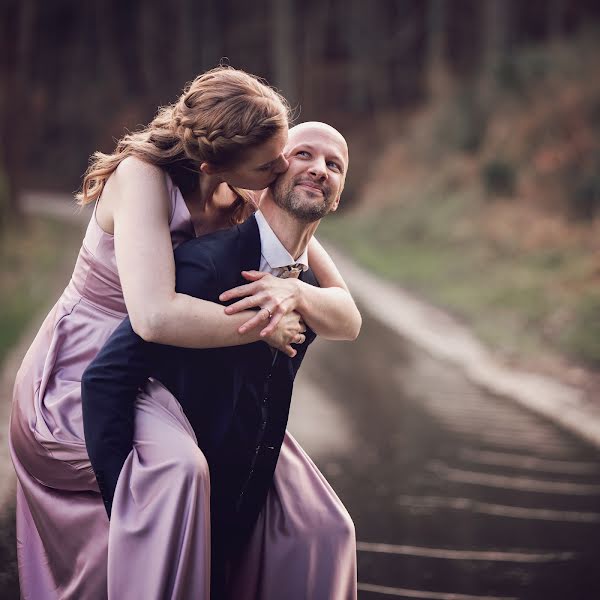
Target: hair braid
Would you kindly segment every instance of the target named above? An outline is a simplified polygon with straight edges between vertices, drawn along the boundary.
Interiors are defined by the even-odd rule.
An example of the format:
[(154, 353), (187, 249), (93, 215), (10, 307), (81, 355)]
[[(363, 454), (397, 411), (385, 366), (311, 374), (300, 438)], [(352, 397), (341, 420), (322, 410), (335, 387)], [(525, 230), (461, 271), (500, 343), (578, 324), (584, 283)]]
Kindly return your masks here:
[[(151, 123), (139, 131), (122, 136), (112, 154), (95, 153), (85, 174), (81, 191), (76, 195), (81, 206), (98, 199), (108, 178), (126, 156), (134, 156), (165, 169), (173, 178), (177, 186), (189, 189), (197, 185), (199, 164), (207, 162), (218, 168), (228, 168), (241, 161), (248, 149), (264, 142), (288, 126), (289, 108), (285, 99), (261, 80), (243, 71), (222, 65), (199, 76), (187, 85), (177, 102), (160, 108)], [(241, 203), (249, 199), (249, 195), (242, 190), (235, 189)], [(233, 203), (232, 214), (240, 213), (240, 207)]]

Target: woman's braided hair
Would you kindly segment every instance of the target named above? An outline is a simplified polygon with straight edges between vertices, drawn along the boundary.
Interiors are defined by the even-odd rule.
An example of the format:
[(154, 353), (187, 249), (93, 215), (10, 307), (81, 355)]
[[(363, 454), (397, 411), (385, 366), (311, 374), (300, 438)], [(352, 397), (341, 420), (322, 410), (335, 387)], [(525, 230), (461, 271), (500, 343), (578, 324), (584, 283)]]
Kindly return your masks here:
[[(243, 71), (226, 66), (221, 66), (200, 75), (186, 87), (177, 102), (160, 108), (151, 123), (139, 131), (125, 135), (118, 143), (113, 154), (94, 153), (83, 179), (82, 190), (76, 195), (80, 204), (85, 205), (98, 199), (108, 178), (126, 156), (134, 156), (165, 169), (183, 193), (193, 190), (198, 183), (199, 164), (206, 162), (218, 169), (230, 168), (243, 161), (247, 150), (264, 142), (289, 126), (289, 106), (281, 95), (257, 78)], [(232, 222), (238, 222), (245, 212), (245, 204), (251, 195), (236, 189), (238, 200), (232, 207)]]

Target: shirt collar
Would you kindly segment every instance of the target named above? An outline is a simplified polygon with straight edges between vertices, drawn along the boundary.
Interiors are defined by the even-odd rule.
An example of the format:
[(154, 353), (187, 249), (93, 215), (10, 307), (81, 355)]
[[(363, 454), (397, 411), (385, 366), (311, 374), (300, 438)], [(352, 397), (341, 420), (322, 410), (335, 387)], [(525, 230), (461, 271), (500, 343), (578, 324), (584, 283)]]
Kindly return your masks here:
[(271, 228), (261, 211), (257, 210), (254, 214), (258, 225), (261, 241), (261, 251), (264, 258), (272, 269), (282, 268), (291, 265), (297, 264), (301, 265), (303, 271), (308, 270), (308, 250), (306, 247), (298, 259), (294, 259), (283, 245)]

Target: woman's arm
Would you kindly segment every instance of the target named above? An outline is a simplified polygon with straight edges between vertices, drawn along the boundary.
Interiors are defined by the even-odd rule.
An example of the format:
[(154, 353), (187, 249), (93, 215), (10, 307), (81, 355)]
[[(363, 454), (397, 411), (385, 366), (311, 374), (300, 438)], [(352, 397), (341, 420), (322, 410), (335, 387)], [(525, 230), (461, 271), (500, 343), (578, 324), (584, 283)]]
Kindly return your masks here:
[[(332, 260), (318, 241), (314, 237), (309, 244), (309, 263), (321, 287), (316, 287), (295, 279), (278, 279), (266, 274), (255, 271), (243, 272), (244, 276), (250, 283), (227, 291), (220, 296), (221, 301), (228, 301), (235, 298), (244, 298), (228, 307), (225, 312), (232, 315), (239, 311), (258, 306), (266, 306), (273, 315), (269, 323), (261, 332), (261, 336), (270, 335), (281, 317), (291, 310), (297, 311), (311, 329), (324, 338), (334, 340), (355, 340), (360, 331), (362, 319), (344, 281)], [(239, 329), (242, 333), (259, 326), (259, 315), (255, 315)]]
[[(123, 161), (109, 180), (105, 192), (110, 191), (108, 208), (112, 216), (116, 259), (125, 301), (133, 330), (146, 341), (189, 348), (222, 347), (249, 343), (262, 339), (257, 329), (247, 329), (242, 334), (238, 328), (256, 314), (254, 310), (234, 315), (225, 314), (222, 306), (175, 292), (175, 268), (169, 225), (171, 206), (164, 173), (161, 169), (134, 158), (128, 158)], [(288, 341), (270, 338), (268, 343), (290, 354), (295, 354)], [(267, 311), (261, 311), (260, 317), (264, 319)]]
[(296, 310), (300, 313), (307, 324), (316, 333), (328, 339), (341, 340), (354, 340), (358, 337), (362, 323), (362, 317), (345, 283), (334, 262), (317, 239), (313, 237), (308, 245), (309, 257), (309, 263), (321, 287), (319, 288), (298, 281), (302, 286), (302, 292), (300, 296), (300, 302)]

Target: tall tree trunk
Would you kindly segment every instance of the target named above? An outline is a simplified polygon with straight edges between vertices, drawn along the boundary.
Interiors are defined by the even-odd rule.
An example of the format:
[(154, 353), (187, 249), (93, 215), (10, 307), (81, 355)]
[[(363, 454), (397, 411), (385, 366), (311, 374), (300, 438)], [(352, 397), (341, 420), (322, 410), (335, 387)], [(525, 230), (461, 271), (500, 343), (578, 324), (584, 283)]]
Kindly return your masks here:
[[(381, 32), (384, 24), (382, 14), (382, 3), (376, 2), (369, 5), (369, 9), (365, 12), (364, 3), (360, 0), (351, 0), (350, 7), (350, 19), (347, 39), (350, 61), (347, 75), (350, 85), (350, 93), (349, 102), (352, 112), (363, 114), (370, 113), (372, 117), (376, 112), (384, 107), (389, 97), (388, 84), (389, 74), (387, 68), (389, 62), (387, 58)], [(340, 26), (346, 27), (344, 23)]]
[(480, 97), (485, 106), (489, 103), (496, 89), (497, 71), (499, 64), (509, 49), (509, 40), (510, 22), (512, 14), (512, 3), (508, 0), (485, 0), (483, 6), (483, 36), (482, 59), (480, 75)]
[(222, 40), (225, 38), (225, 32), (219, 16), (219, 11), (218, 6), (219, 0), (205, 0), (202, 4), (203, 9), (200, 26), (200, 33), (202, 42), (201, 49), (201, 70), (203, 71), (216, 67), (223, 56), (224, 52), (224, 45)]
[(177, 87), (182, 87), (184, 82), (177, 82), (175, 88), (171, 87), (180, 74), (173, 71), (173, 46), (178, 44), (176, 36), (180, 33), (173, 30), (173, 24), (177, 21), (171, 11), (172, 7), (168, 3), (156, 2), (142, 2), (139, 18), (141, 57), (141, 68), (146, 89), (153, 103), (162, 98), (166, 98), (165, 92), (169, 93), (171, 98)]
[[(350, 107), (352, 111), (359, 114), (365, 112), (369, 104), (368, 74), (372, 42), (368, 25), (365, 21), (368, 17), (364, 13), (363, 9), (364, 5), (360, 0), (351, 0), (349, 4), (349, 14), (348, 41), (350, 60), (348, 77), (350, 81)], [(370, 10), (375, 6), (371, 5)]]
[(317, 94), (321, 92), (321, 69), (317, 68), (321, 65), (323, 59), (326, 31), (332, 0), (322, 0), (314, 7), (310, 6), (304, 15), (304, 44), (302, 78), (303, 82), (301, 96), (302, 104), (302, 109), (309, 117), (313, 117), (319, 105)]
[(564, 32), (564, 23), (567, 6), (567, 2), (564, 0), (548, 0), (547, 9), (547, 28), (548, 36), (551, 41), (558, 41), (562, 39)]
[(445, 55), (447, 46), (447, 0), (429, 0), (427, 19), (427, 46), (426, 69), (426, 84), (429, 98), (432, 100), (444, 96), (448, 89), (450, 81)]
[(180, 0), (177, 6), (178, 12), (177, 29), (174, 33), (174, 41), (177, 45), (178, 50), (175, 59), (175, 65), (177, 69), (177, 78), (181, 87), (195, 76), (195, 71), (199, 64), (199, 58), (195, 42), (197, 27), (199, 23), (196, 17), (195, 9), (198, 3), (194, 0)]
[(295, 35), (294, 24), (295, 20), (294, 7), (294, 0), (271, 0), (271, 12), (273, 21), (272, 34), (273, 43), (272, 48), (272, 54), (274, 78), (274, 84), (281, 90), (292, 106), (298, 101), (297, 86), (297, 76), (295, 46)]
[(21, 216), (21, 209), (19, 199), (23, 185), (22, 181), (25, 152), (30, 140), (31, 126), (31, 92), (30, 85), (32, 45), (34, 38), (33, 31), (35, 16), (34, 0), (20, 0), (10, 7), (10, 18), (13, 22), (4, 23), (5, 32), (9, 34), (4, 42), (5, 48), (12, 60), (4, 56), (6, 70), (3, 75), (2, 104), (2, 119), (1, 128), (3, 164), (5, 168), (7, 207), (0, 207), (0, 220), (4, 223), (9, 216)]

